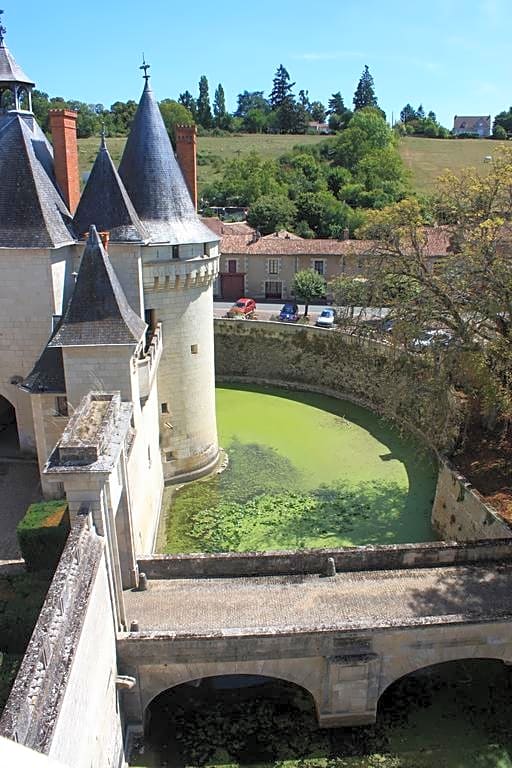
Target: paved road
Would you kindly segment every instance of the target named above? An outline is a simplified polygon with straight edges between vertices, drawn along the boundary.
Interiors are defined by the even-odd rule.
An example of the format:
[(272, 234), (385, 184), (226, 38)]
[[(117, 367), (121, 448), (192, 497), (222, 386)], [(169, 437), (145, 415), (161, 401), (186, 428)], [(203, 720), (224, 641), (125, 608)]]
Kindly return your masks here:
[[(278, 315), (285, 301), (277, 303), (257, 303), (256, 319), (265, 320), (270, 320), (273, 316)], [(354, 317), (358, 317), (360, 313), (364, 313), (362, 319), (373, 319), (383, 317), (390, 311), (387, 308), (369, 307), (365, 309), (361, 307), (354, 307)], [(228, 309), (232, 306), (233, 302), (214, 301), (214, 317), (219, 318), (224, 317)], [(310, 305), (308, 312), (311, 324), (314, 324), (318, 315), (325, 307), (325, 305)], [(304, 305), (299, 303), (299, 312), (302, 314), (304, 310)]]
[(303, 576), (217, 579), (161, 580), (150, 581), (148, 592), (125, 592), (128, 622), (137, 618), (141, 631), (171, 631), (179, 633), (204, 633), (222, 629), (226, 631), (240, 629), (248, 633), (259, 630), (314, 629), (323, 626), (345, 628), (370, 628), (381, 622), (398, 624), (425, 617), (469, 614), (473, 618), (492, 618), (496, 612), (512, 613), (512, 564), (500, 565), (462, 566), (339, 574), (335, 577)]

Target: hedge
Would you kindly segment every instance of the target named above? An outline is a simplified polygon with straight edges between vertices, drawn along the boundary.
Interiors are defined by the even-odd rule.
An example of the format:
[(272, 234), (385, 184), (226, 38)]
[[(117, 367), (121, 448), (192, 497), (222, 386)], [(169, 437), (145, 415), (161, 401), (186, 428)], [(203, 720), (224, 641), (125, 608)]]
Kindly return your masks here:
[(68, 509), (66, 501), (60, 500), (35, 503), (29, 506), (25, 515), (17, 527), (17, 535), (20, 548), (28, 571), (55, 570), (57, 566), (69, 533), (70, 527)]

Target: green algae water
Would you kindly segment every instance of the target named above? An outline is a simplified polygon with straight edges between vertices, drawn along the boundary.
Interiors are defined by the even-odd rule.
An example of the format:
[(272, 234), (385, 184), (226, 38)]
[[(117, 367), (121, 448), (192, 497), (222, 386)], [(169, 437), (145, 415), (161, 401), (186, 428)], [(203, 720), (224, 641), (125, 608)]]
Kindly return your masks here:
[(217, 387), (217, 417), (220, 443), (229, 457), (229, 467), (218, 475), (188, 484), (177, 490), (167, 489), (164, 498), (165, 536), (158, 549), (165, 553), (253, 551), (317, 547), (335, 547), (429, 541), (433, 539), (430, 517), (435, 490), (436, 468), (433, 459), (413, 439), (402, 436), (388, 424), (369, 411), (353, 404), (316, 394), (267, 388), (242, 387), (238, 385)]

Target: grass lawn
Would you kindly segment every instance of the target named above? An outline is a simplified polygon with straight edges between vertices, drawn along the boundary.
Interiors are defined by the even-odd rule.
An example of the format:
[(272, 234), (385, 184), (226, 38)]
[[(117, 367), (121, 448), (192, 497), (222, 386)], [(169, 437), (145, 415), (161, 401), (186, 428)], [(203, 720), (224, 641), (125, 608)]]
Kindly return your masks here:
[[(413, 187), (422, 192), (431, 192), (436, 179), (444, 170), (449, 169), (457, 172), (468, 166), (475, 166), (485, 173), (489, 170), (491, 164), (484, 164), (483, 160), (486, 155), (496, 155), (500, 148), (508, 144), (504, 141), (493, 141), (482, 139), (445, 140), (409, 137), (400, 141), (400, 153), (406, 165), (411, 170)], [(246, 134), (226, 137), (198, 137), (198, 175), (199, 193), (207, 185), (219, 177), (224, 162), (254, 151), (266, 158), (274, 159), (285, 153), (298, 144), (312, 145), (325, 141), (326, 137), (311, 135), (283, 135)], [(79, 161), (81, 174), (89, 171), (97, 154), (100, 139), (97, 137), (79, 140)], [(114, 164), (118, 165), (126, 142), (126, 138), (109, 138), (107, 142)]]
[(422, 192), (431, 192), (434, 186), (436, 178), (446, 170), (451, 170), (457, 173), (466, 167), (473, 166), (483, 173), (487, 173), (491, 167), (491, 163), (484, 163), (484, 157), (489, 155), (496, 156), (500, 149), (508, 145), (506, 141), (492, 141), (484, 139), (459, 139), (447, 140), (411, 137), (400, 140), (400, 153), (406, 165), (412, 173), (412, 182), (415, 189)]

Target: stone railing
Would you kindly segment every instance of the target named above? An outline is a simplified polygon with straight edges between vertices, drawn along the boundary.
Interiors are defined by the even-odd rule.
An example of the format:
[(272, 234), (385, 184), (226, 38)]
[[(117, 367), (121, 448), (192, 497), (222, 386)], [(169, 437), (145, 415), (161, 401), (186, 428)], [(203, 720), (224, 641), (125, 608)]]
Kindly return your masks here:
[(468, 542), (432, 542), (417, 544), (375, 545), (338, 549), (320, 549), (265, 552), (171, 555), (156, 555), (138, 560), (140, 570), (150, 579), (217, 578), (283, 575), (327, 574), (329, 566), (328, 561), (332, 558), (336, 570), (342, 572), (441, 567), (487, 562), (512, 561), (512, 539), (494, 539)]
[(139, 358), (137, 362), (140, 398), (144, 401), (149, 396), (155, 375), (163, 350), (162, 327), (159, 322), (154, 332), (149, 345), (143, 357)]
[(0, 735), (11, 739), (40, 752), (48, 754), (52, 737), (90, 596), (102, 555), (103, 547), (101, 540), (90, 528), (87, 516), (79, 516), (73, 526), (9, 698), (0, 721)]

